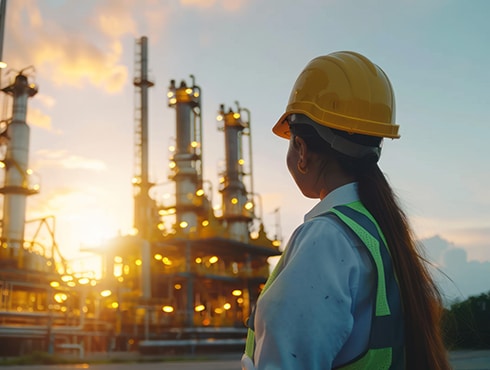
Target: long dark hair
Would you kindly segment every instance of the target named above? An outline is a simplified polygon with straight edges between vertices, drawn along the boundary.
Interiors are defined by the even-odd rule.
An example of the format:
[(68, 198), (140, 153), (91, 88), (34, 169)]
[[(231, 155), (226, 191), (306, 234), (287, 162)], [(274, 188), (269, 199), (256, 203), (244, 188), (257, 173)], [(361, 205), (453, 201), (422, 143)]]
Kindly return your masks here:
[[(397, 197), (377, 163), (377, 157), (371, 157), (360, 159), (353, 159), (331, 149), (328, 143), (319, 137), (312, 126), (300, 124), (290, 125), (291, 134), (302, 137), (309, 149), (318, 154), (324, 155), (329, 160), (336, 159), (344, 171), (355, 178), (358, 183), (358, 188), (360, 200), (377, 221), (385, 237), (390, 250), (400, 289), (404, 310), (405, 326), (406, 368), (410, 370), (415, 369), (446, 370), (451, 368), (448, 361), (447, 354), (442, 337), (440, 321), (442, 316), (443, 308), (441, 297), (439, 291), (428, 270), (426, 260), (421, 256), (407, 217), (401, 208)], [(381, 139), (362, 135), (350, 135), (341, 131), (334, 130), (336, 134), (365, 145), (377, 145)]]

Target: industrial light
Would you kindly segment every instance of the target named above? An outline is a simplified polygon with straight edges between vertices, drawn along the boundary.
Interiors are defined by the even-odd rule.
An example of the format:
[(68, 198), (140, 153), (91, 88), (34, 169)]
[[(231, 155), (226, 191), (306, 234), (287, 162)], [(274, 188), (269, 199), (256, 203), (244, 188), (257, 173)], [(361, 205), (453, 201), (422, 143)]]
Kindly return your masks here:
[(238, 203), (238, 199), (236, 198), (232, 198), (231, 201), (232, 204), (237, 204)]
[(192, 141), (191, 143), (191, 147), (193, 148), (197, 148), (199, 145), (199, 143), (195, 141)]
[(108, 297), (112, 294), (111, 290), (104, 290), (100, 292), (100, 295), (103, 297)]
[(162, 307), (162, 311), (166, 313), (170, 313), (174, 312), (174, 308), (171, 306), (167, 305)]
[(119, 306), (118, 302), (112, 302), (111, 306), (112, 308), (117, 309)]
[(81, 277), (78, 281), (79, 284), (84, 285), (88, 284), (91, 281), (88, 278), (84, 277), (82, 279)]
[(51, 281), (50, 284), (51, 287), (56, 288), (60, 286), (60, 283), (57, 281)]
[(229, 310), (231, 308), (231, 304), (229, 303), (225, 303), (223, 306), (223, 307), (225, 310)]
[(191, 94), (193, 93), (193, 89), (189, 88), (188, 87), (185, 91), (186, 93), (190, 95)]
[(245, 207), (245, 209), (249, 210), (253, 209), (254, 205), (253, 202), (250, 201), (246, 203), (244, 207)]
[(175, 95), (173, 91), (169, 91), (167, 94), (167, 97), (170, 98), (171, 98)]
[(171, 152), (175, 152), (176, 149), (174, 145), (170, 145), (172, 146), (169, 146), (168, 150)]
[(277, 240), (273, 240), (272, 243), (273, 246), (278, 247), (281, 245), (281, 241)]
[(162, 262), (164, 264), (168, 266), (172, 265), (172, 261), (167, 257), (163, 257)]
[(118, 264), (122, 263), (123, 260), (121, 256), (115, 256), (114, 259), (114, 263), (118, 263)]
[(239, 159), (238, 162), (239, 165), (244, 165), (245, 164), (245, 160), (243, 159)]
[(234, 113), (233, 116), (233, 118), (238, 119), (239, 119), (241, 115), (239, 114), (241, 113), (236, 112), (238, 113)]
[(155, 254), (154, 257), (154, 259), (160, 261), (158, 260), (162, 260), (163, 256), (160, 254)]
[(217, 121), (222, 121), (223, 120), (223, 116), (221, 114), (216, 117)]
[(209, 225), (209, 221), (207, 220), (203, 220), (201, 224), (204, 228), (205, 227)]
[(204, 195), (204, 191), (203, 189), (199, 189), (196, 191), (196, 195), (199, 196), (199, 197)]
[(2, 61), (0, 61), (0, 69), (3, 69), (7, 67), (7, 63)]
[(213, 256), (209, 258), (209, 262), (212, 264), (216, 263), (219, 259), (217, 256)]
[(179, 226), (181, 226), (179, 227), (183, 229), (185, 228), (189, 225), (188, 224), (186, 221), (181, 221), (183, 222), (180, 222)]
[(140, 266), (142, 265), (142, 260), (141, 259), (137, 259), (136, 261), (135, 259), (135, 265)]
[(238, 289), (232, 291), (232, 295), (238, 297), (242, 295), (242, 291)]
[(174, 287), (176, 290), (180, 290), (182, 287), (182, 285), (177, 283), (177, 284), (174, 285)]
[(58, 303), (62, 303), (67, 300), (68, 297), (67, 296), (65, 293), (58, 293), (54, 295), (54, 300)]
[(197, 312), (201, 312), (205, 310), (205, 306), (202, 304), (198, 304), (200, 305), (195, 306), (195, 311)]

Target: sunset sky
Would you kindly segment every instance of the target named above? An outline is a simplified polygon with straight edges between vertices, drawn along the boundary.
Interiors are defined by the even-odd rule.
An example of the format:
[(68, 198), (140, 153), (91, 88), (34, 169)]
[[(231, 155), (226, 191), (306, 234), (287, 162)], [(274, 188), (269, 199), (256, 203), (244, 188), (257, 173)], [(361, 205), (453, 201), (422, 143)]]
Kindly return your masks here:
[[(118, 233), (128, 234), (132, 226), (133, 205), (131, 181), (134, 171), (134, 91), (135, 39), (148, 36), (150, 77), (156, 84), (150, 91), (150, 172), (152, 182), (166, 182), (168, 177), (168, 146), (175, 134), (175, 111), (167, 107), (166, 94), (170, 79), (190, 81), (191, 73), (202, 90), (204, 177), (217, 187), (219, 162), (224, 159), (224, 136), (217, 129), (216, 115), (220, 104), (235, 108), (235, 101), (250, 110), (253, 148), (254, 190), (262, 196), (264, 225), (271, 236), (276, 232), (274, 209), (279, 208), (281, 235), (285, 241), (316, 201), (304, 199), (292, 181), (285, 165), (286, 141), (271, 134), (271, 127), (283, 112), (294, 80), (309, 60), (317, 56), (340, 50), (353, 50), (365, 55), (387, 72), (395, 90), (401, 139), (385, 141), (380, 165), (398, 194), (419, 238), (441, 238), (446, 244), (441, 250), (457, 251), (461, 266), (478, 266), (478, 281), (490, 281), (490, 125), (488, 111), (490, 104), (490, 47), (488, 43), (490, 2), (483, 0), (388, 0), (366, 1), (344, 0), (165, 0), (8, 0), (3, 59), (9, 64), (2, 76), (2, 86), (20, 70), (33, 66), (28, 75), (39, 85), (39, 93), (29, 101), (28, 123), (31, 128), (30, 165), (41, 179), (41, 193), (28, 199), (28, 218), (56, 215), (56, 237), (62, 253), (69, 259), (79, 258), (80, 245), (95, 243)], [(443, 270), (448, 260), (441, 255), (438, 264)]]

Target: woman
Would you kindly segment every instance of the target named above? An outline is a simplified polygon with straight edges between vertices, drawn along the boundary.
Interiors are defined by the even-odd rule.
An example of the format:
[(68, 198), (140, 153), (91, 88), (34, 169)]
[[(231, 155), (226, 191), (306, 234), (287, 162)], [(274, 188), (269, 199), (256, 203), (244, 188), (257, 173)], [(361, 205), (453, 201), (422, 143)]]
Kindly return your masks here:
[(306, 197), (320, 199), (319, 203), (306, 215), (304, 223), (295, 230), (282, 256), (262, 292), (249, 323), (250, 328), (242, 364), (243, 369), (319, 370), (332, 369), (450, 369), (439, 328), (439, 322), (442, 311), (439, 293), (419, 254), (406, 217), (398, 204), (396, 197), (377, 164), (381, 151), (383, 137), (398, 138), (398, 127), (395, 123), (395, 103), (393, 90), (388, 78), (380, 68), (362, 55), (351, 52), (338, 52), (313, 59), (300, 74), (292, 90), (286, 111), (273, 128), (274, 133), (289, 140), (287, 166), (298, 187)]

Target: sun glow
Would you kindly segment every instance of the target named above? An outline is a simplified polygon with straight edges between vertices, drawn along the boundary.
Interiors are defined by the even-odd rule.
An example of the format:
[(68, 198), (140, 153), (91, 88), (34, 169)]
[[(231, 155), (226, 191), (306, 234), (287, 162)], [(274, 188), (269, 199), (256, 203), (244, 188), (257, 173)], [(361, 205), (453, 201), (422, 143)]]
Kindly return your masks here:
[(96, 197), (84, 195), (77, 193), (70, 193), (65, 194), (63, 203), (57, 198), (56, 225), (56, 237), (57, 243), (60, 247), (60, 251), (64, 258), (68, 260), (69, 264), (73, 271), (85, 272), (90, 271), (94, 272), (97, 277), (101, 274), (101, 264), (99, 255), (90, 252), (90, 251), (104, 247), (107, 241), (115, 237), (121, 229), (120, 218), (117, 214), (119, 210), (107, 210), (103, 208), (106, 205), (97, 203)]

